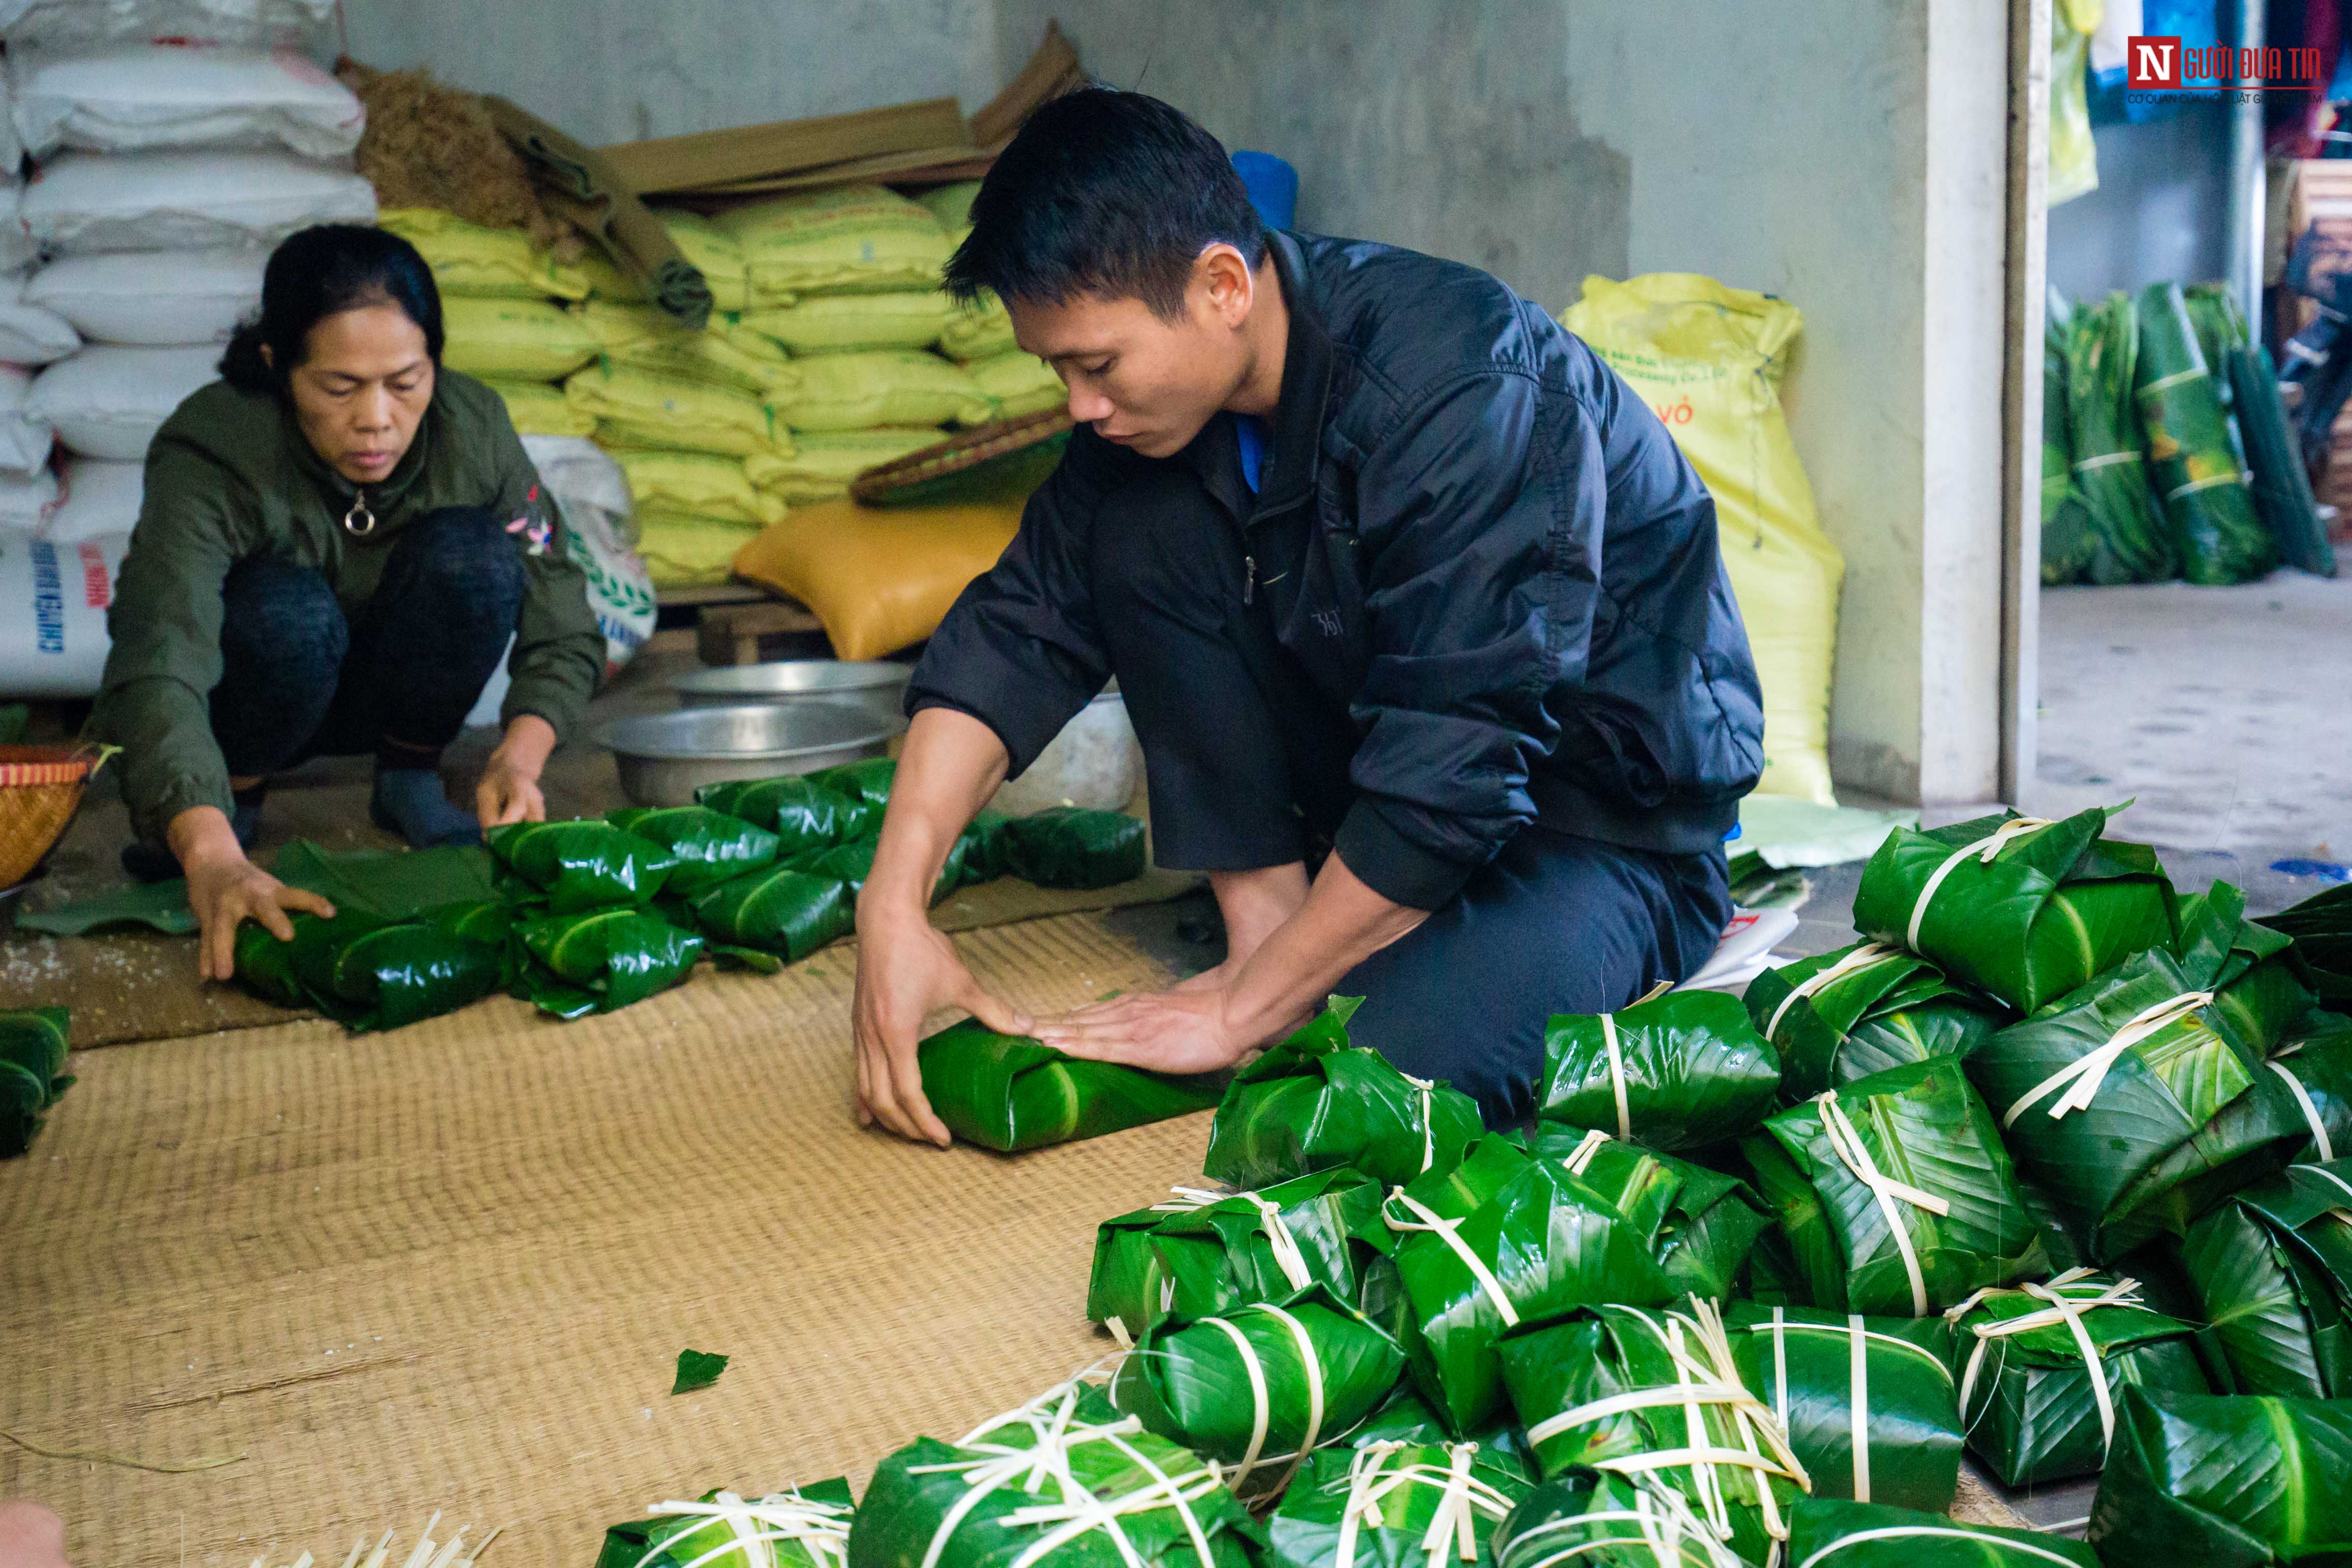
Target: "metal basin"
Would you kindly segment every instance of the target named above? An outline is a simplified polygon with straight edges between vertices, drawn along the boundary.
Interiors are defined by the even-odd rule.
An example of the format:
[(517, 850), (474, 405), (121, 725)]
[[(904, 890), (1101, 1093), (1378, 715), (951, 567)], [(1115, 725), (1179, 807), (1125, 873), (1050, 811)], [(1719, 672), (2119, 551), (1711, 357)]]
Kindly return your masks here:
[(812, 699), (789, 704), (756, 703), (693, 708), (613, 720), (599, 728), (593, 738), (615, 754), (622, 789), (632, 801), (647, 806), (689, 804), (698, 787), (718, 782), (798, 773), (884, 754), (894, 727), (875, 710), (853, 698)]
[(781, 661), (699, 670), (673, 680), (672, 689), (688, 707), (770, 703), (793, 704), (813, 700), (849, 700), (861, 703), (892, 721), (892, 733), (907, 727), (901, 710), (904, 692), (912, 674), (912, 666), (893, 661), (841, 661), (811, 659)]

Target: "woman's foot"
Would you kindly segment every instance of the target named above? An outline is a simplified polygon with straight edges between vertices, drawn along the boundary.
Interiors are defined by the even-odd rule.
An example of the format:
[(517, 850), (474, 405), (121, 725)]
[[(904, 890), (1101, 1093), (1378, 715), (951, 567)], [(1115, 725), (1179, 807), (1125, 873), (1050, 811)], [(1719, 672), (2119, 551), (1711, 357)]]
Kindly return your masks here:
[[(121, 862), (126, 873), (138, 882), (150, 884), (182, 877), (184, 869), (169, 849), (140, 840), (126, 846), (121, 854)], [(230, 821), (240, 847), (249, 851), (257, 836), (259, 813), (267, 792), (267, 781), (234, 792)]]
[(371, 818), (378, 826), (401, 834), (413, 847), (480, 844), (481, 831), (478, 819), (448, 801), (436, 769), (378, 767), (370, 805)]

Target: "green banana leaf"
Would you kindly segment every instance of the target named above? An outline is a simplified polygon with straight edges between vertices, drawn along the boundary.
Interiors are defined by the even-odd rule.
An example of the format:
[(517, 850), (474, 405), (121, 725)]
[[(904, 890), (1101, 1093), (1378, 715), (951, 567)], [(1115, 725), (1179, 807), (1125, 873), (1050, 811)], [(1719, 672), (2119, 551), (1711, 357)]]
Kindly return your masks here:
[(1088, 1317), (1132, 1338), (1166, 1310), (1190, 1321), (1228, 1312), (1252, 1301), (1286, 1302), (1307, 1289), (1318, 1286), (1377, 1319), (1394, 1295), (1391, 1234), (1380, 1215), (1385, 1189), (1358, 1173), (1343, 1169), (1316, 1173), (1248, 1194), (1222, 1195), (1180, 1187), (1170, 1201), (1103, 1222), (1098, 1227), (1086, 1310)]
[[(1354, 1429), (1345, 1440), (1349, 1447), (1360, 1447), (1381, 1442), (1420, 1447), (1444, 1447), (1454, 1440), (1437, 1415), (1408, 1378), (1374, 1414)], [(1535, 1460), (1516, 1424), (1508, 1416), (1466, 1439), (1478, 1445), (1478, 1464), (1505, 1469), (1531, 1483), (1538, 1479)]]
[[(1791, 1532), (1783, 1562), (1791, 1565), (1821, 1564), (1825, 1568), (2100, 1568), (2101, 1559), (2088, 1545), (2044, 1531), (1961, 1521), (1933, 1511), (1822, 1498), (1800, 1500), (1794, 1508)], [(2126, 1561), (2109, 1557), (2111, 1565)]]
[(413, 919), (455, 905), (497, 897), (497, 861), (484, 847), (468, 845), (387, 851), (376, 849), (331, 850), (309, 840), (294, 839), (278, 849), (271, 871), (282, 883), (321, 894), (340, 913), (364, 912), (385, 921)]
[(1243, 1190), (1262, 1187), (1315, 1171), (1349, 1167), (1388, 1185), (1402, 1184), (1426, 1172), (1451, 1170), (1482, 1126), (1475, 1101), (1444, 1083), (1425, 1085), (1401, 1073), (1375, 1050), (1350, 1046), (1345, 1026), (1363, 999), (1333, 997), (1322, 1014), (1235, 1073), (1213, 1120), (1203, 1169), (1209, 1177)]
[[(1834, 1310), (1916, 1317), (1939, 1312), (1980, 1289), (2008, 1284), (2042, 1266), (2040, 1227), (2019, 1189), (2015, 1171), (1990, 1115), (1952, 1058), (1938, 1057), (1862, 1079), (1774, 1116), (1742, 1146), (1766, 1205), (1776, 1210), (1812, 1305)], [(1843, 1131), (1828, 1109), (1831, 1100), (1869, 1159), (1862, 1166), (1948, 1205), (1945, 1215), (1897, 1194), (1882, 1202), (1841, 1149)]]
[(1382, 1442), (1357, 1447), (1326, 1448), (1312, 1455), (1266, 1522), (1266, 1568), (1493, 1568), (1489, 1540), (1496, 1525), (1532, 1489), (1507, 1461), (1498, 1463), (1473, 1443), (1412, 1447)]
[(518, 983), (520, 995), (550, 1015), (567, 1019), (613, 1011), (643, 1000), (683, 980), (704, 952), (705, 938), (678, 930), (657, 916), (625, 907), (556, 915), (530, 921), (518, 928), (517, 937), (533, 963)]
[(1010, 819), (1001, 830), (1006, 873), (1045, 888), (1090, 889), (1112, 886), (1142, 876), (1147, 865), (1147, 829), (1141, 821), (1122, 813), (1056, 806), (1028, 816)]
[(1672, 992), (1610, 1016), (1555, 1015), (1545, 1027), (1545, 1066), (1537, 1088), (1539, 1118), (1584, 1129), (1600, 1129), (1668, 1152), (1716, 1143), (1750, 1132), (1770, 1110), (1782, 1075), (1779, 1054), (1757, 1033), (1739, 1000), (1717, 991)]
[(550, 913), (567, 914), (617, 905), (642, 906), (661, 892), (677, 860), (669, 851), (600, 819), (512, 824), (490, 829), (485, 838), (489, 850), (523, 880), (544, 892)]
[(440, 911), (428, 918), (388, 920), (356, 903), (329, 919), (297, 910), (289, 917), (295, 935), (283, 942), (257, 923), (239, 927), (233, 950), (236, 976), (249, 989), (280, 1005), (315, 1009), (358, 1033), (395, 1028), (462, 1008), (497, 990), (508, 973), (502, 946), (474, 940), (448, 924)]
[(2279, 387), (2276, 368), (2267, 351), (2259, 344), (2229, 349), (2223, 355), (2223, 371), (2231, 393), (2250, 471), (2249, 481), (2256, 509), (2285, 563), (2323, 578), (2336, 574), (2336, 552), (2319, 516), (2300, 447)]
[(793, 775), (763, 780), (732, 781), (703, 786), (696, 792), (696, 803), (748, 821), (778, 835), (781, 858), (792, 861), (862, 836), (878, 823), (878, 813), (870, 805), (814, 783), (809, 776)]
[(76, 1079), (63, 1072), (68, 1061), (69, 1012), (66, 1007), (54, 1005), (0, 1013), (0, 1159), (24, 1155), (42, 1124), (47, 1111)]
[(2091, 1514), (2086, 1538), (2107, 1565), (2194, 1564), (2198, 1568), (2258, 1568), (2271, 1564), (2333, 1565), (2352, 1558), (2352, 1405), (2341, 1401), (2182, 1394), (2133, 1387), (2123, 1391), (2116, 1436)]
[[(2284, 1165), (2310, 1132), (2292, 1093), (2213, 1007), (2191, 1007), (2114, 1056), (2110, 1043), (2137, 1019), (2144, 1029), (2153, 1010), (2206, 991), (2214, 971), (2202, 962), (2193, 970), (2160, 948), (2140, 954), (2036, 1015), (2000, 1031), (1967, 1059), (1968, 1074), (2002, 1121), (2006, 1140), (2021, 1170), (2049, 1194), (2086, 1258), (2105, 1264), (2159, 1235), (2183, 1235), (2189, 1218), (2220, 1197)], [(2057, 1077), (2113, 1058), (2084, 1108), (2065, 1109), (2068, 1089)]]
[(2291, 1081), (2310, 1137), (2299, 1145), (2294, 1159), (2301, 1163), (2327, 1163), (2343, 1154), (2352, 1155), (2352, 1025), (2309, 1034), (2287, 1041), (2272, 1052), (2264, 1067), (2284, 1083)]
[[(2147, 1308), (2135, 1281), (2074, 1268), (2038, 1288), (2047, 1295), (2020, 1289), (1990, 1291), (1953, 1314), (1952, 1366), (1958, 1380), (1969, 1450), (2010, 1488), (2030, 1488), (2097, 1473), (2106, 1462), (2108, 1441), (2085, 1353), (2048, 1296), (2080, 1303), (2075, 1312), (2097, 1356), (2099, 1374), (2115, 1399), (2127, 1385), (2200, 1394), (2210, 1390), (2193, 1342), (2196, 1327)], [(2038, 1325), (2012, 1331), (2009, 1324)]]
[(1675, 1299), (1693, 1294), (1720, 1302), (1735, 1294), (1756, 1243), (1771, 1220), (1751, 1189), (1737, 1177), (1618, 1140), (1598, 1130), (1579, 1131), (1539, 1121), (1527, 1135), (1502, 1134), (1542, 1159), (1562, 1161), (1570, 1172), (1604, 1197), (1644, 1235)]
[(841, 880), (782, 866), (751, 871), (707, 889), (691, 901), (692, 919), (709, 935), (798, 960), (850, 933), (855, 928), (855, 897)]
[(2088, 509), (2074, 482), (2074, 449), (2069, 429), (2066, 380), (2066, 344), (2071, 314), (2053, 289), (2052, 308), (2046, 317), (2044, 343), (2041, 505), (2041, 573), (2045, 585), (2082, 581), (2088, 570), (2096, 545)]
[[(1770, 1406), (1743, 1383), (1727, 1333), (1711, 1306), (1696, 1301), (1685, 1311), (1610, 1305), (1588, 1307), (1555, 1322), (1522, 1329), (1505, 1338), (1501, 1349), (1506, 1381), (1544, 1477), (1551, 1480), (1579, 1466), (1679, 1491), (1694, 1512), (1717, 1520), (1725, 1543), (1747, 1563), (1764, 1563), (1788, 1531), (1788, 1506), (1811, 1482)], [(1602, 1401), (1618, 1401), (1588, 1416), (1585, 1411)]]
[(429, 923), (441, 931), (492, 949), (499, 956), (499, 989), (510, 989), (525, 967), (527, 957), (514, 933), (519, 914), (535, 918), (542, 911), (533, 909), (522, 910), (500, 899), (484, 899), (440, 907), (430, 913)]
[(818, 771), (805, 775), (811, 782), (870, 808), (873, 815), (861, 831), (860, 837), (877, 832), (895, 777), (896, 760), (887, 757), (866, 759)]
[[(308, 1008), (312, 1005), (292, 966), (292, 954), (296, 941), (281, 941), (257, 923), (248, 922), (239, 925), (233, 942), (234, 975), (242, 985), (268, 1001), (289, 1008)], [(299, 942), (307, 927), (326, 923), (320, 917), (297, 910), (289, 916)]]
[(1013, 819), (991, 809), (978, 813), (958, 838), (956, 855), (960, 856), (965, 885), (975, 885), (994, 880), (1008, 874), (1007, 858), (1008, 844), (1004, 831)]
[(1495, 1530), (1491, 1551), (1498, 1568), (1750, 1568), (1717, 1537), (1712, 1525), (1678, 1490), (1641, 1479), (1578, 1467), (1536, 1487)]
[[(878, 838), (869, 837), (796, 860), (793, 865), (813, 874), (840, 880), (848, 888), (852, 907), (869, 875), (878, 847)], [(961, 837), (952, 845), (935, 881), (929, 903), (934, 906), (971, 880), (963, 857), (967, 852), (966, 841)]]
[(1207, 1109), (1217, 1102), (1224, 1083), (1221, 1075), (1171, 1077), (1111, 1064), (1070, 1058), (1033, 1039), (998, 1034), (969, 1017), (922, 1040), (918, 1048), (924, 1093), (940, 1120), (959, 1138), (1006, 1153), (1093, 1137)]
[(838, 1478), (748, 1500), (727, 1490), (706, 1492), (698, 1502), (668, 1502), (659, 1505), (655, 1517), (608, 1526), (594, 1568), (843, 1568), (853, 1509), (848, 1481)]
[(174, 878), (153, 883), (134, 883), (72, 900), (48, 910), (26, 910), (16, 917), (16, 930), (60, 936), (82, 936), (94, 931), (141, 925), (166, 935), (181, 935), (197, 931), (201, 922), (188, 904), (185, 879)]
[(1113, 1404), (1140, 1418), (1146, 1429), (1233, 1468), (1229, 1484), (1246, 1497), (1268, 1497), (1289, 1480), (1302, 1453), (1339, 1441), (1384, 1402), (1403, 1374), (1404, 1354), (1390, 1335), (1318, 1286), (1284, 1304), (1252, 1302), (1199, 1321), (1170, 1313), (1145, 1329), (1132, 1352), (1121, 1360), (1108, 1387)]
[(1394, 1257), (1408, 1310), (1402, 1339), (1415, 1384), (1451, 1434), (1463, 1437), (1496, 1421), (1506, 1410), (1503, 1364), (1497, 1346), (1512, 1330), (1603, 1301), (1654, 1306), (1672, 1299), (1672, 1289), (1639, 1228), (1560, 1163), (1536, 1158), (1505, 1138), (1482, 1138), (1454, 1169), (1421, 1176), (1391, 1196), (1383, 1215), (1400, 1236)]
[(2111, 811), (2095, 807), (2048, 826), (2017, 830), (1996, 845), (1992, 839), (2008, 823), (2026, 821), (2009, 812), (1929, 831), (1900, 827), (1890, 833), (1864, 868), (1855, 901), (1855, 925), (1868, 938), (1916, 951), (1956, 984), (1984, 992), (2019, 1012), (2032, 1012), (2138, 952), (2172, 941), (2171, 889), (2152, 848), (2101, 837)]
[(2256, 513), (2222, 403), (2221, 384), (2212, 374), (2177, 282), (2149, 284), (2137, 299), (2139, 342), (2135, 374), (2135, 395), (2147, 448), (2150, 483), (2162, 499), (2181, 556), (2182, 574), (2189, 583), (2219, 586), (2259, 578), (2277, 563), (2273, 541)]
[(2167, 581), (2179, 575), (2179, 559), (2172, 529), (2150, 487), (2134, 393), (2138, 344), (2137, 313), (2130, 295), (2114, 291), (2103, 304), (2082, 303), (2074, 309), (2066, 334), (2066, 402), (2075, 487), (2087, 510), (2094, 542), (2088, 572), (2091, 582), (2106, 584)]
[(779, 836), (730, 815), (700, 805), (625, 808), (606, 814), (608, 823), (668, 850), (675, 861), (664, 889), (671, 896), (687, 899), (735, 877), (772, 865), (782, 850)]
[(2257, 923), (2289, 936), (2293, 940), (2292, 957), (2305, 981), (2326, 1003), (2339, 1006), (2352, 1004), (2352, 882), (2330, 888), (2278, 913), (2262, 918)]
[(2190, 1225), (2178, 1247), (2178, 1261), (2235, 1387), (2221, 1392), (2324, 1398), (2352, 1397), (2352, 1159), (2324, 1164), (2300, 1164), (2238, 1193)]
[(2011, 1016), (2005, 1009), (1949, 982), (1932, 963), (1899, 948), (1877, 942), (1859, 944), (1764, 972), (1749, 984), (1743, 1000), (1752, 1021), (1779, 1052), (1783, 1068), (1780, 1094), (1786, 1104), (1811, 1098), (1826, 1089), (1888, 1068), (1940, 1056), (1966, 1057)]
[(1868, 1317), (1733, 1302), (1722, 1316), (1741, 1379), (1780, 1418), (1797, 1457), (1810, 1476), (1812, 1496), (1853, 1499), (1943, 1513), (1954, 1504), (1964, 1433), (1949, 1360), (1952, 1334), (1944, 1320)]
[(2289, 954), (2293, 940), (2278, 931), (2243, 919), (2243, 893), (2229, 882), (2215, 882), (2207, 893), (2181, 898), (2178, 902), (2174, 950), (2186, 973), (2211, 973), (2206, 987), (2216, 993), (2213, 1008), (2231, 1023), (2239, 1038), (2261, 1052), (2270, 1050), (2304, 1019), (2316, 999), (2297, 975)]
[(953, 1445), (923, 1436), (882, 1460), (862, 1500), (847, 1546), (847, 1568), (1008, 1568), (1018, 1561), (1046, 1568), (1253, 1568), (1265, 1532), (1247, 1514), (1215, 1467), (1117, 1411), (1098, 1388), (1072, 1383), (1049, 1390), (1017, 1411), (992, 1419)]

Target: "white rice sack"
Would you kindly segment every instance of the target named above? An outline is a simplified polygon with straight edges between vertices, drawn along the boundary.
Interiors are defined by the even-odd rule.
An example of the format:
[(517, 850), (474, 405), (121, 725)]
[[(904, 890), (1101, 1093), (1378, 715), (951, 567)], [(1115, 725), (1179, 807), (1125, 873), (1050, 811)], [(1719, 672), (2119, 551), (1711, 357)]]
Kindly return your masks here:
[(94, 342), (153, 346), (225, 342), (240, 322), (257, 311), (268, 252), (256, 247), (227, 247), (192, 251), (103, 253), (62, 258), (34, 274), (24, 291), (26, 302), (52, 311)]
[(22, 218), (32, 237), (57, 253), (138, 250), (186, 250), (236, 245), (269, 247), (300, 228), (325, 222), (373, 223), (377, 207), (370, 182), (349, 170), (276, 152), (154, 152), (118, 154), (67, 153), (43, 167), (23, 194)]
[(39, 246), (22, 221), (20, 209), (25, 188), (12, 181), (0, 185), (0, 272), (14, 272), (27, 267), (39, 258)]
[(29, 283), (23, 274), (0, 275), (0, 362), (25, 366), (43, 365), (73, 354), (80, 346), (80, 338), (71, 324), (60, 315), (24, 300)]
[(84, 456), (127, 461), (142, 460), (156, 430), (185, 398), (217, 377), (218, 351), (211, 346), (162, 348), (97, 345), (48, 367), (36, 378), (25, 407), (27, 416), (48, 424), (63, 445)]
[(28, 473), (0, 473), (0, 525), (16, 528), (35, 529), (45, 523), (58, 501), (59, 487), (56, 474), (45, 467)]
[[(625, 472), (614, 459), (584, 438), (524, 435), (520, 441), (562, 518), (563, 552), (583, 568), (588, 603), (607, 642), (607, 676), (627, 664), (654, 632), (657, 608), (650, 571), (633, 548), (637, 531), (632, 513), (633, 500)], [(487, 720), (469, 716), (468, 723), (495, 721), (495, 711)]]
[(74, 542), (102, 534), (128, 533), (137, 522), (143, 495), (143, 463), (68, 457), (58, 482), (57, 500), (45, 530), (48, 537), (62, 542)]
[(27, 474), (46, 467), (54, 443), (51, 428), (28, 417), (24, 410), (33, 379), (32, 373), (13, 366), (0, 364), (0, 473)]
[(90, 51), (38, 49), (10, 54), (8, 78), (15, 131), (33, 157), (45, 158), (61, 147), (113, 153), (166, 148), (282, 148), (313, 159), (349, 156), (358, 144), (365, 114), (355, 94), (301, 55), (163, 42), (128, 45)]
[(77, 45), (144, 40), (163, 37), (194, 39), (217, 44), (263, 47), (323, 42), (335, 12), (336, 0), (0, 0), (0, 31), (13, 50), (28, 44)]
[(0, 691), (16, 700), (70, 699), (94, 696), (99, 691), (110, 647), (107, 616), (129, 540), (126, 534), (105, 535), (66, 543), (32, 531), (0, 528)]
[(25, 153), (17, 135), (10, 108), (10, 95), (5, 92), (4, 83), (0, 83), (0, 180), (12, 185), (17, 183)]

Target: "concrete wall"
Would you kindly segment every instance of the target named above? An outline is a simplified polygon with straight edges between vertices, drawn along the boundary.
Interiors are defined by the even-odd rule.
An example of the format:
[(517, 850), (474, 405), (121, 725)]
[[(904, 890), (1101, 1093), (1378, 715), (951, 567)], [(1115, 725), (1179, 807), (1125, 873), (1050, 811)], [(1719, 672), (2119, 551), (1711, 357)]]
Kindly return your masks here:
[(2193, 105), (2169, 118), (2141, 123), (2095, 126), (2100, 184), (2096, 189), (2050, 211), (2048, 263), (2050, 282), (2070, 299), (2101, 296), (2109, 289), (2135, 290), (2155, 280), (2189, 282), (2222, 278), (2226, 272), (2225, 236), (2228, 226), (2229, 111), (2225, 106)]

